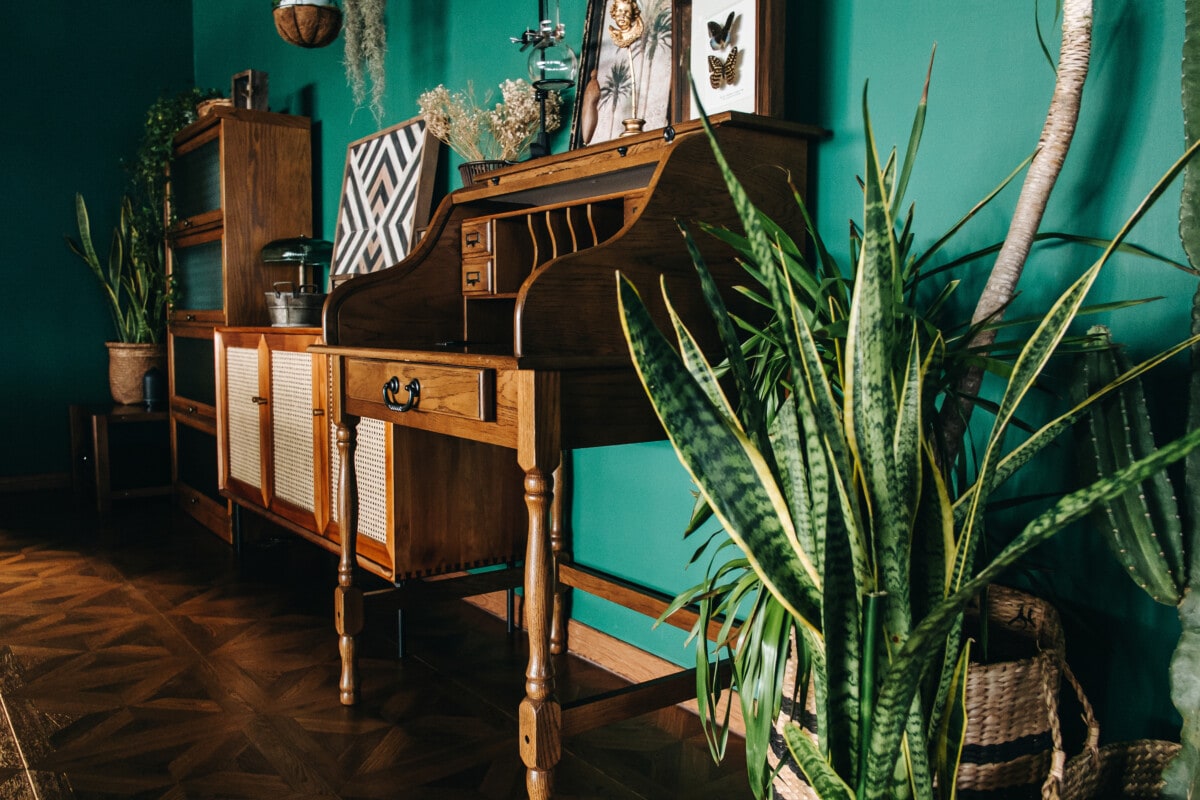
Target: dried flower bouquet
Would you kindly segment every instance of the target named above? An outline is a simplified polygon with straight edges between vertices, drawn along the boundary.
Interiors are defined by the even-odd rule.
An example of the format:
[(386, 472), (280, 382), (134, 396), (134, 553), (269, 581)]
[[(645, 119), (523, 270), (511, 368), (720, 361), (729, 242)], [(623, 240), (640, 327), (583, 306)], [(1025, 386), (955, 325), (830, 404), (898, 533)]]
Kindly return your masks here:
[[(432, 135), (444, 142), (461, 157), (469, 161), (492, 160), (517, 161), (524, 155), (539, 132), (541, 113), (535, 89), (525, 79), (505, 80), (500, 85), (502, 101), (489, 108), (490, 92), (481, 105), (477, 103), (470, 82), (466, 91), (452, 93), (442, 85), (421, 94), (418, 99), (418, 105)], [(546, 102), (546, 131), (553, 132), (562, 125), (561, 98), (557, 92), (548, 92)]]

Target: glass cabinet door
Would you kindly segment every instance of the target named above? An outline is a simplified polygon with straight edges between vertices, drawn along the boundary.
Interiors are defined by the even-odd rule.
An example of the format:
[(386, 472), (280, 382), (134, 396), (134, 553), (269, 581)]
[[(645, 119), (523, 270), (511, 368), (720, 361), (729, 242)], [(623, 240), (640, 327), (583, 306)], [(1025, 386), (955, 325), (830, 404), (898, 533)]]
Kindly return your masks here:
[(223, 309), (224, 286), (223, 275), (223, 239), (219, 230), (205, 235), (179, 239), (172, 245), (170, 274), (174, 285), (175, 294), (174, 307), (194, 311), (219, 311)]
[(220, 139), (215, 137), (209, 141), (175, 158), (171, 165), (171, 194), (172, 212), (176, 220), (184, 220), (221, 208), (220, 165)]

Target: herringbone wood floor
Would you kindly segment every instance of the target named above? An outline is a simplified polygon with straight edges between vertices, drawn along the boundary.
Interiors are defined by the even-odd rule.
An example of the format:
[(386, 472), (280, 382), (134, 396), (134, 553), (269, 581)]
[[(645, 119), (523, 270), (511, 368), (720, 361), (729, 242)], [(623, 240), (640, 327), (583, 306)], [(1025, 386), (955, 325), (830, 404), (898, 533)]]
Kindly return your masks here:
[[(525, 796), (515, 720), (526, 661), (523, 635), (507, 636), (502, 622), (458, 600), (408, 612), (408, 654), (398, 660), (392, 617), (372, 618), (361, 643), (363, 698), (359, 707), (346, 708), (337, 703), (337, 648), (331, 620), (333, 557), (285, 533), (249, 537), (240, 559), (225, 545), (159, 501), (129, 501), (116, 507), (109, 523), (102, 526), (89, 511), (56, 494), (0, 495), (0, 798), (132, 798), (355, 798), (517, 798)], [(744, 798), (749, 796), (740, 758), (732, 754), (721, 767), (713, 764), (693, 716), (672, 708), (567, 739), (556, 778), (561, 798)], [(560, 694), (567, 697), (619, 686), (619, 680), (571, 656), (560, 663)]]

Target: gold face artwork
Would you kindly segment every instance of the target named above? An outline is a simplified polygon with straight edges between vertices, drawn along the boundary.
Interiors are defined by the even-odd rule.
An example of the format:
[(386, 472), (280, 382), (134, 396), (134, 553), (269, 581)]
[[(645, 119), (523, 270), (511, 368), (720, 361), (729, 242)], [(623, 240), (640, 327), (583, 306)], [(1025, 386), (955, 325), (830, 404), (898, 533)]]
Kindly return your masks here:
[(609, 14), (615, 25), (610, 25), (608, 29), (611, 37), (618, 48), (628, 48), (643, 35), (644, 26), (641, 13), (636, 0), (613, 0), (609, 9)]

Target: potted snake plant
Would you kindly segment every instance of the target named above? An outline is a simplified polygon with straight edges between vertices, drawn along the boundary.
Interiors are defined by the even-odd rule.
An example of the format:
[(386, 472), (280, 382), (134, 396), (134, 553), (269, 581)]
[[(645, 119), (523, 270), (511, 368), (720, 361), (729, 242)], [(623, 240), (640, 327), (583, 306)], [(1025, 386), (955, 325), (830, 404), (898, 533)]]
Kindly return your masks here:
[(803, 672), (813, 692), (811, 731), (788, 723), (784, 737), (816, 797), (827, 798), (951, 797), (962, 743), (962, 686), (969, 649), (960, 634), (963, 610), (981, 591), (1040, 543), (1200, 445), (1198, 429), (1063, 497), (1024, 526), (1001, 551), (984, 558), (980, 549), (986, 504), (1007, 480), (1095, 405), (1195, 338), (1116, 376), (1013, 445), (1006, 435), (1050, 358), (1060, 351), (1095, 279), (1135, 223), (1184, 165), (1178, 162), (1096, 260), (1030, 326), (1004, 373), (1004, 386), (972, 477), (955, 469), (962, 442), (948, 442), (940, 409), (953, 405), (970, 344), (992, 321), (987, 319), (955, 337), (936, 318), (949, 287), (919, 313), (910, 301), (924, 261), (910, 254), (911, 220), (900, 212), (910, 160), (880, 159), (864, 99), (867, 143), (863, 214), (852, 271), (840, 273), (810, 222), (819, 264), (808, 265), (793, 239), (753, 207), (712, 142), (745, 233), (723, 235), (739, 248), (771, 314), (769, 336), (779, 381), (764, 391), (736, 330), (692, 240), (684, 231), (723, 346), (721, 371), (711, 366), (678, 319), (675, 346), (656, 329), (635, 287), (619, 277), (618, 290), (630, 354), (658, 416), (702, 499), (739, 551), (731, 596), (748, 597), (757, 614), (729, 636), (745, 648), (735, 656), (734, 687), (757, 720), (747, 720), (747, 763), (766, 777), (763, 736), (777, 712), (786, 632), (794, 628), (802, 642)]
[(110, 393), (118, 405), (143, 401), (143, 377), (152, 368), (166, 371), (166, 331), (171, 289), (166, 273), (164, 208), (167, 168), (173, 152), (173, 135), (197, 117), (196, 104), (220, 94), (214, 89), (189, 88), (173, 96), (159, 97), (147, 110), (142, 135), (134, 158), (125, 164), (130, 174), (126, 195), (121, 200), (119, 218), (113, 230), (106, 263), (102, 263), (93, 241), (88, 209), (83, 196), (77, 193), (74, 207), (78, 238), (65, 237), (68, 248), (82, 260), (100, 284), (114, 326), (115, 340), (108, 341)]

